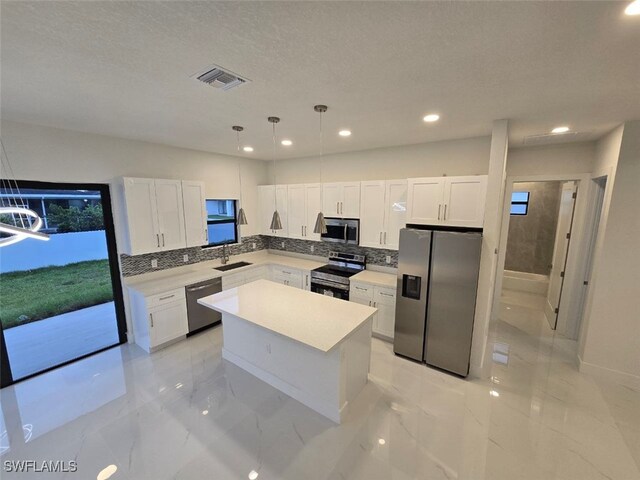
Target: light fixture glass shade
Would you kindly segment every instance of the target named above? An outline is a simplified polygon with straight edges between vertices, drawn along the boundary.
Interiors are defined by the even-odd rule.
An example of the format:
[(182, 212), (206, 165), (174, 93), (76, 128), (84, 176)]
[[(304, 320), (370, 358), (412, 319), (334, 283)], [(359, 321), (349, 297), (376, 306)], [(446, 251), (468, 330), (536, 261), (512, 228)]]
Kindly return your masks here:
[(239, 225), (246, 225), (248, 224), (247, 220), (246, 215), (243, 208), (240, 208), (238, 212), (238, 216), (237, 223)]
[(273, 215), (270, 227), (271, 230), (279, 230), (283, 229), (281, 221), (280, 216), (277, 210), (275, 210), (273, 214)]
[(326, 234), (327, 232), (326, 222), (324, 216), (322, 212), (319, 212), (316, 220), (313, 232), (317, 234)]

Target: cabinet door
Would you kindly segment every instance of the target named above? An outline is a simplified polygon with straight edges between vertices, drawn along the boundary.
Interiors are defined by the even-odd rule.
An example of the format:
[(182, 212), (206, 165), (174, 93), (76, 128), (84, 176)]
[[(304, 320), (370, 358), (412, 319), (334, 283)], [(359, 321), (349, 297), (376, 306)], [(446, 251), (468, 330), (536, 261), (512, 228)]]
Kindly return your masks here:
[(437, 225), (442, 223), (440, 219), (442, 215), (444, 192), (444, 177), (435, 177), (431, 178), (413, 178), (408, 180), (408, 194), (407, 223), (426, 224)]
[(373, 329), (375, 332), (386, 337), (393, 338), (394, 336), (395, 312), (395, 305), (390, 305), (378, 303), (376, 302), (375, 306), (378, 310), (378, 311), (374, 320)]
[(340, 205), (340, 215), (345, 218), (360, 218), (361, 212), (360, 196), (361, 186), (361, 182), (347, 182), (342, 184), (342, 202)]
[(303, 274), (303, 289), (309, 291), (311, 290), (311, 285), (310, 272), (308, 271), (304, 271)]
[(186, 304), (183, 300), (166, 305), (161, 308), (152, 309), (149, 314), (151, 346), (154, 347), (184, 335), (188, 332)]
[(325, 217), (340, 217), (340, 203), (342, 200), (342, 187), (340, 183), (326, 183), (322, 185), (322, 210)]
[(384, 216), (385, 214), (384, 240), (385, 248), (397, 250), (399, 247), (399, 231), (406, 226), (407, 194), (407, 180), (391, 180), (386, 182), (385, 189), (385, 195)]
[(288, 237), (303, 239), (304, 237), (304, 228), (306, 220), (305, 186), (301, 184), (299, 185), (289, 185), (287, 192), (287, 204), (288, 226)]
[[(372, 306), (372, 302), (371, 300), (364, 297), (362, 297), (356, 296), (350, 293), (349, 301), (360, 304), (368, 306)], [(374, 324), (375, 322), (375, 316), (374, 318)]]
[(186, 247), (202, 246), (207, 244), (207, 218), (206, 205), (205, 186), (203, 182), (191, 181), (182, 181), (182, 189), (183, 205), (185, 224)]
[(273, 213), (275, 209), (275, 186), (271, 185), (258, 186), (259, 216), (260, 214), (259, 223), (259, 228), (261, 233), (265, 235), (273, 235), (274, 231), (270, 229), (271, 222)]
[[(276, 209), (278, 210), (283, 228), (280, 230), (275, 231), (275, 235), (282, 237), (288, 237), (288, 192), (287, 185), (277, 185), (275, 188), (275, 195)], [(271, 219), (270, 217), (269, 221), (270, 223)]]
[(305, 189), (306, 219), (304, 229), (305, 239), (310, 240), (320, 241), (322, 235), (313, 233), (314, 228), (318, 213), (321, 211), (322, 205), (322, 189), (321, 184), (306, 184)]
[(162, 250), (172, 250), (186, 247), (185, 226), (182, 194), (181, 181), (177, 180), (155, 180), (155, 185), (156, 201), (158, 216), (158, 224), (160, 233)]
[[(360, 232), (360, 246), (381, 248), (383, 242), (385, 203), (385, 182), (381, 181), (366, 181), (361, 183)], [(406, 181), (405, 183), (405, 192), (406, 190)]]
[(137, 178), (124, 178), (124, 192), (126, 208), (128, 236), (129, 242), (129, 254), (134, 255), (153, 252), (160, 250), (160, 239), (158, 227), (158, 217), (156, 203), (155, 183), (153, 179)]
[(464, 177), (450, 177), (446, 179), (444, 195), (445, 201), (444, 200), (445, 207), (442, 216), (445, 225), (459, 226), (478, 227), (483, 227), (484, 212), (486, 191), (486, 176), (466, 176)]

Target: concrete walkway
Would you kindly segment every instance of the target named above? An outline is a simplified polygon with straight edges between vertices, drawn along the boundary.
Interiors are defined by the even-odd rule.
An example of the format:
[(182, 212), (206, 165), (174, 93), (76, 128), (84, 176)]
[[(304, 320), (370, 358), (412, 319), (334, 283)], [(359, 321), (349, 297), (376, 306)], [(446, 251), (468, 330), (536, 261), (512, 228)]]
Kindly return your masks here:
[(4, 330), (6, 345), (14, 379), (18, 379), (117, 343), (118, 339), (118, 332), (115, 311), (114, 302), (109, 302)]

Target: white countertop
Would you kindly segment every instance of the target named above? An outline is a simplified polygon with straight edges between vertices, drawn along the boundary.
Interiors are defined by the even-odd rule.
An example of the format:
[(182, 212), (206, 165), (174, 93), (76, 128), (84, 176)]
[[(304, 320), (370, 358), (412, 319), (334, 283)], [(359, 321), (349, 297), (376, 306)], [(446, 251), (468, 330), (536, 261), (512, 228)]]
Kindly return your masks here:
[(219, 259), (153, 272), (125, 278), (124, 282), (126, 286), (144, 295), (154, 295), (178, 288), (182, 288), (188, 285), (211, 279), (246, 271), (262, 265), (277, 265), (309, 271), (326, 264), (326, 262), (305, 259), (291, 256), (271, 254), (265, 250), (233, 256), (228, 263), (235, 263), (241, 261), (248, 261), (251, 265), (234, 269), (224, 272), (214, 269), (222, 265)]
[(387, 287), (396, 288), (397, 284), (397, 276), (393, 274), (370, 270), (365, 270), (357, 274), (349, 278), (354, 282), (358, 282), (376, 285)]
[(199, 299), (198, 303), (223, 313), (227, 313), (304, 344), (325, 352), (329, 351), (341, 342), (377, 312), (375, 308), (326, 296), (265, 280), (258, 280), (245, 285)]

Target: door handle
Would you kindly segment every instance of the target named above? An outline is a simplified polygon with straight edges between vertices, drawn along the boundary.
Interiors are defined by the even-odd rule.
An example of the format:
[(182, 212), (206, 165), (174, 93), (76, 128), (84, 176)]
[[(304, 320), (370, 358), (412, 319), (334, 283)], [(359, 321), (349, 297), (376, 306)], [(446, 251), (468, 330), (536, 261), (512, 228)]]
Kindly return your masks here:
[(439, 203), (438, 212), (438, 220), (440, 220), (441, 210), (442, 205), (440, 204)]
[(160, 245), (160, 239), (159, 234), (156, 234), (157, 238), (157, 246), (159, 249)]
[(446, 220), (447, 214), (447, 203), (446, 205), (445, 203), (444, 208), (443, 220)]
[(154, 325), (152, 313), (148, 314), (150, 315), (150, 322), (152, 329)]

